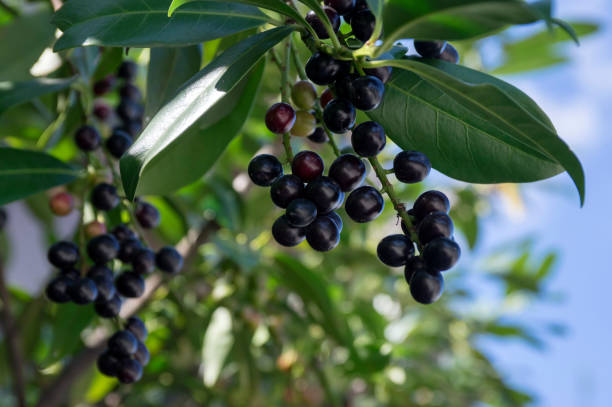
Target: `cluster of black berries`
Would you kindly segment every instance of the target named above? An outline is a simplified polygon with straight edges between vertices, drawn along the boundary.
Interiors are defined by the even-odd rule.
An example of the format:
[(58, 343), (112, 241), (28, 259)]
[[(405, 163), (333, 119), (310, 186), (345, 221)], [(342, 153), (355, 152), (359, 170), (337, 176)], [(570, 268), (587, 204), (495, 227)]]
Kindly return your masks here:
[(149, 364), (150, 354), (144, 342), (148, 334), (147, 330), (142, 320), (137, 317), (130, 317), (125, 323), (123, 330), (118, 331), (110, 337), (107, 343), (107, 349), (98, 357), (97, 364), (99, 371), (106, 376), (115, 377), (122, 383), (126, 384), (136, 382), (142, 377), (143, 367)]
[[(370, 39), (375, 29), (375, 16), (369, 9), (366, 0), (325, 0), (323, 9), (330, 22), (334, 32), (338, 32), (341, 24), (341, 15), (347, 23), (349, 23), (352, 29), (352, 35), (359, 40), (364, 42)], [(325, 28), (324, 24), (314, 11), (310, 11), (306, 16), (306, 20), (311, 26), (320, 39), (328, 39), (329, 35)]]
[(457, 64), (459, 61), (459, 54), (455, 47), (446, 41), (425, 41), (415, 40), (414, 43), (415, 50), (424, 58), (438, 59)]

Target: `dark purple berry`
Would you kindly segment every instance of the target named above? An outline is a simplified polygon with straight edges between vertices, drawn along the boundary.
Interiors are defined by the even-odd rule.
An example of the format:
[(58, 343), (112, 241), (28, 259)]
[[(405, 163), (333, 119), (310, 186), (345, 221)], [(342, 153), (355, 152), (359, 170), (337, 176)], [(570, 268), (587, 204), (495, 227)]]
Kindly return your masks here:
[(414, 45), (416, 52), (424, 58), (439, 58), (444, 49), (446, 45), (446, 41), (427, 41), (415, 40)]
[(115, 377), (118, 373), (120, 362), (118, 357), (108, 350), (107, 350), (98, 357), (97, 361), (97, 365), (98, 369), (103, 375), (111, 377)]
[(450, 204), (446, 195), (439, 191), (431, 190), (433, 191), (428, 191), (420, 195), (416, 200), (413, 206), (413, 211), (415, 218), (419, 221), (423, 219), (429, 213), (437, 211), (448, 213), (450, 208)]
[(301, 179), (294, 175), (284, 175), (271, 185), (270, 193), (272, 201), (280, 208), (285, 208), (294, 200), (303, 196), (304, 189), (304, 185)]
[(305, 196), (316, 205), (319, 214), (326, 214), (339, 207), (342, 203), (344, 197), (341, 188), (331, 177), (321, 176), (307, 185), (305, 191)]
[(356, 38), (363, 42), (368, 41), (374, 32), (376, 21), (374, 14), (369, 10), (362, 10), (352, 14), (350, 22), (353, 34)]
[(381, 80), (374, 76), (362, 76), (357, 78), (353, 82), (353, 92), (351, 101), (356, 108), (363, 111), (369, 111), (377, 108), (381, 102), (384, 94), (384, 85)]
[[(324, 24), (314, 11), (310, 10), (307, 14), (305, 18), (308, 23), (314, 30), (317, 35), (320, 39), (328, 39), (329, 35), (326, 29)], [(324, 6), (323, 9), (328, 18), (330, 22), (334, 32), (338, 32), (340, 25), (340, 17), (337, 11), (330, 7)]]
[(292, 247), (297, 245), (301, 243), (305, 238), (305, 232), (304, 228), (298, 228), (291, 226), (287, 220), (287, 218), (283, 215), (277, 219), (274, 223), (272, 227), (272, 234), (277, 243), (283, 246), (288, 247)]
[(394, 267), (399, 267), (405, 265), (409, 258), (414, 255), (414, 246), (412, 241), (406, 236), (402, 234), (396, 234), (385, 237), (381, 240), (377, 247), (377, 254), (380, 261), (389, 266)]
[(281, 102), (273, 105), (269, 108), (265, 116), (265, 124), (270, 131), (276, 134), (284, 134), (289, 132), (295, 124), (296, 118), (296, 113), (292, 106), (286, 103)]
[(108, 347), (111, 352), (116, 355), (125, 356), (131, 356), (136, 352), (137, 348), (138, 340), (133, 333), (127, 330), (120, 330), (111, 336), (108, 341)]
[(336, 99), (344, 99), (352, 102), (354, 95), (354, 90), (353, 81), (359, 77), (358, 75), (354, 74), (350, 74), (339, 77), (334, 83), (334, 88)]
[(350, 193), (345, 204), (345, 209), (349, 217), (354, 221), (359, 223), (363, 223), (371, 221), (377, 218), (382, 212), (384, 208), (384, 199), (378, 190), (370, 186), (363, 186)]
[(117, 377), (120, 382), (124, 384), (128, 384), (136, 382), (141, 379), (143, 371), (142, 365), (138, 361), (134, 359), (129, 358), (125, 358), (120, 361), (120, 365), (117, 373)]
[(93, 115), (100, 120), (103, 121), (107, 120), (110, 116), (112, 111), (110, 107), (107, 104), (97, 102), (94, 106), (93, 111)]
[(454, 46), (447, 42), (446, 46), (440, 55), (439, 58), (440, 59), (450, 63), (457, 64), (459, 61), (459, 54), (457, 50)]
[(313, 222), (317, 215), (317, 206), (311, 201), (307, 199), (299, 198), (294, 200), (289, 204), (285, 213), (286, 220), (291, 226), (299, 228), (308, 226)]
[(269, 186), (283, 175), (283, 168), (281, 163), (275, 156), (267, 154), (261, 154), (253, 158), (250, 162), (248, 168), (248, 174), (253, 183), (259, 186)]
[(119, 129), (115, 129), (110, 137), (106, 140), (106, 147), (110, 154), (114, 157), (118, 159), (122, 157), (132, 144), (133, 140), (131, 136), (126, 131)]
[(60, 275), (68, 278), (73, 281), (75, 281), (79, 280), (81, 276), (80, 271), (79, 271), (75, 269), (62, 269), (64, 270), (60, 270)]
[(93, 90), (95, 95), (98, 96), (102, 96), (110, 91), (114, 85), (115, 80), (113, 76), (110, 75), (106, 77), (95, 82), (93, 86)]
[(96, 264), (91, 267), (90, 268), (87, 273), (87, 277), (93, 280), (102, 279), (106, 279), (113, 280), (113, 271), (104, 265), (100, 265)]
[(74, 243), (66, 241), (61, 241), (54, 244), (49, 248), (47, 256), (49, 261), (52, 265), (61, 269), (69, 269), (74, 267), (80, 259), (79, 249)]
[(142, 247), (142, 243), (138, 239), (132, 238), (131, 239), (127, 239), (120, 243), (120, 248), (119, 252), (118, 257), (123, 263), (130, 263), (133, 259), (135, 255)]
[(136, 137), (142, 130), (142, 120), (132, 120), (128, 121), (124, 121), (123, 125), (119, 128), (124, 131), (133, 137)]
[(355, 5), (355, 0), (324, 0), (324, 4), (331, 7), (336, 10), (339, 14), (343, 15), (349, 13), (354, 9)]
[(332, 220), (337, 226), (340, 232), (343, 228), (343, 223), (342, 219), (338, 214), (337, 212), (333, 211), (321, 216), (322, 217), (326, 217)]
[(142, 93), (138, 87), (129, 83), (125, 83), (119, 90), (120, 98), (129, 100), (133, 102), (140, 102), (142, 99)]
[(100, 146), (101, 142), (101, 137), (98, 131), (93, 127), (85, 125), (81, 127), (76, 131), (75, 136), (75, 141), (78, 147), (83, 151), (92, 151), (96, 149)]
[(151, 229), (157, 227), (161, 221), (160, 214), (157, 208), (151, 204), (146, 202), (139, 202), (135, 210), (135, 216), (140, 226), (146, 229)]
[(115, 281), (116, 289), (118, 293), (125, 297), (132, 298), (137, 298), (141, 296), (144, 292), (145, 288), (145, 284), (144, 280), (141, 275), (134, 272), (124, 272), (119, 275)]
[(144, 109), (142, 105), (127, 99), (123, 99), (117, 107), (116, 110), (118, 116), (125, 122), (138, 121), (142, 119), (144, 113)]
[(426, 245), (434, 239), (442, 237), (450, 238), (454, 231), (454, 226), (450, 217), (444, 212), (435, 211), (430, 213), (422, 219), (418, 226), (418, 234), (420, 245)]
[(345, 154), (335, 159), (329, 170), (329, 177), (333, 179), (340, 187), (343, 192), (348, 192), (360, 186), (366, 178), (366, 167), (363, 161), (357, 156), (350, 154)]
[(334, 96), (332, 92), (329, 88), (326, 88), (321, 94), (319, 99), (319, 103), (322, 109), (324, 109), (330, 101), (331, 102), (334, 98)]
[(324, 168), (324, 163), (321, 157), (317, 153), (310, 151), (302, 151), (295, 155), (292, 164), (292, 173), (300, 178), (304, 182), (310, 182), (322, 175)]
[(308, 139), (314, 143), (321, 144), (327, 142), (329, 139), (327, 134), (323, 128), (321, 127), (317, 127), (314, 132), (310, 135), (309, 134)]
[(352, 17), (358, 12), (362, 10), (366, 10), (369, 9), (369, 5), (368, 5), (366, 0), (356, 0), (355, 2), (355, 6), (352, 11), (349, 12), (344, 15), (346, 22), (350, 24), (352, 20)]
[(88, 277), (95, 283), (98, 293), (96, 300), (98, 302), (105, 302), (109, 301), (116, 295), (116, 291), (113, 279), (112, 278), (95, 277), (95, 278), (89, 277), (88, 273)]
[(141, 364), (142, 366), (146, 366), (149, 362), (150, 358), (150, 354), (145, 344), (139, 341), (138, 344), (137, 351), (134, 353), (133, 358)]
[(455, 241), (445, 237), (441, 237), (433, 240), (426, 245), (423, 251), (423, 257), (429, 269), (440, 271), (444, 271), (453, 267), (457, 262), (460, 256), (461, 252), (459, 245)]
[(106, 301), (97, 301), (94, 306), (96, 314), (103, 318), (113, 318), (118, 316), (120, 312), (123, 301), (119, 295), (115, 294), (112, 298)]
[(340, 238), (340, 229), (334, 220), (328, 217), (320, 216), (306, 228), (306, 238), (310, 246), (316, 251), (325, 252), (332, 250), (338, 245)]
[(364, 69), (365, 74), (368, 75), (377, 77), (383, 84), (387, 83), (392, 73), (392, 67), (388, 66), (385, 67), (369, 68)]
[(116, 189), (113, 185), (106, 183), (100, 183), (93, 188), (91, 195), (91, 202), (94, 207), (99, 210), (104, 211), (108, 211), (114, 209), (120, 203), (120, 199)]
[(133, 271), (139, 274), (148, 274), (152, 273), (155, 269), (155, 253), (151, 250), (147, 248), (143, 248), (134, 254), (132, 261), (132, 265)]
[(351, 129), (354, 126), (356, 118), (356, 113), (355, 108), (349, 101), (341, 99), (335, 99), (326, 106), (323, 113), (323, 119), (328, 129), (335, 133), (339, 134), (344, 133)]
[(77, 304), (82, 305), (88, 304), (94, 302), (98, 296), (98, 292), (96, 284), (94, 281), (88, 278), (83, 278), (76, 281), (68, 287), (68, 292), (72, 301)]
[(412, 277), (418, 272), (427, 272), (428, 269), (422, 257), (420, 256), (413, 256), (408, 259), (405, 266), (404, 271), (404, 276), (407, 283), (410, 284)]
[(174, 247), (170, 246), (165, 246), (157, 252), (155, 257), (155, 261), (157, 268), (164, 272), (171, 274), (175, 274), (181, 271), (183, 264), (183, 257)]
[(145, 341), (148, 335), (147, 329), (143, 321), (139, 317), (135, 316), (130, 316), (125, 324), (125, 328), (134, 334), (139, 341)]
[(352, 133), (351, 142), (356, 153), (364, 157), (373, 157), (379, 154), (384, 148), (386, 144), (386, 136), (383, 127), (379, 124), (373, 121), (367, 121), (369, 122), (364, 122), (357, 126)]
[(431, 163), (425, 154), (415, 151), (401, 151), (395, 158), (393, 162), (393, 167), (396, 178), (400, 181), (406, 183), (415, 183), (423, 181), (429, 174), (431, 170)]
[(45, 292), (49, 300), (58, 303), (64, 303), (69, 302), (71, 298), (68, 291), (70, 287), (74, 284), (74, 280), (66, 276), (60, 275), (49, 282), (47, 286)]
[(94, 238), (89, 241), (87, 247), (87, 253), (92, 261), (97, 264), (104, 264), (116, 258), (119, 252), (119, 243), (113, 235), (109, 234), (101, 235)]
[(126, 225), (124, 223), (113, 228), (111, 232), (119, 242), (121, 242), (127, 239), (133, 238), (137, 237), (136, 233), (132, 230)]
[(133, 81), (137, 75), (138, 67), (135, 62), (129, 61), (124, 61), (119, 67), (117, 75), (118, 77), (126, 80), (127, 81)]
[(311, 56), (306, 65), (305, 70), (309, 79), (316, 84), (321, 85), (327, 85), (333, 83), (336, 79), (349, 73), (351, 65), (349, 61), (343, 61), (337, 60), (328, 54), (317, 52)]
[(440, 272), (435, 272), (417, 271), (412, 277), (410, 284), (410, 291), (414, 299), (421, 304), (429, 304), (433, 303), (439, 299), (444, 289), (444, 279)]

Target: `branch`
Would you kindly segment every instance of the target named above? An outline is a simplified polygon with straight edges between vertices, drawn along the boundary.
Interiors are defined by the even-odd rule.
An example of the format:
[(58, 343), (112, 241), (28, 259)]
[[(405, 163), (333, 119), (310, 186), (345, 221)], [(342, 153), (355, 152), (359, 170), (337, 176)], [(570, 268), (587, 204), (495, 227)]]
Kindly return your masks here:
[[(65, 400), (73, 383), (87, 371), (106, 347), (106, 337), (100, 337), (94, 345), (83, 350), (80, 354), (73, 358), (56, 379), (42, 392), (36, 407), (59, 407)], [(190, 233), (178, 243), (177, 250), (184, 256), (184, 269), (188, 270), (192, 266), (196, 259), (199, 247), (210, 239), (210, 236), (220, 229), (220, 225), (216, 221), (212, 220), (203, 225), (199, 232)], [(122, 308), (121, 316), (126, 318), (134, 314), (149, 302), (158, 288), (163, 285), (163, 280), (158, 274), (147, 279), (145, 293), (139, 298), (127, 301)]]
[(2, 261), (0, 258), (0, 298), (2, 301), (2, 307), (0, 315), (0, 322), (6, 339), (7, 351), (7, 357), (10, 369), (12, 371), (14, 391), (17, 401), (17, 407), (26, 407), (25, 384), (24, 379), (23, 368), (24, 364), (23, 351), (21, 346), (22, 342), (20, 338), (20, 334), (12, 315), (10, 303), (10, 296), (5, 283), (4, 274), (4, 270), (2, 265)]
[(0, 7), (6, 11), (8, 13), (14, 16), (18, 16), (19, 14), (16, 9), (6, 4), (4, 1), (0, 0)]

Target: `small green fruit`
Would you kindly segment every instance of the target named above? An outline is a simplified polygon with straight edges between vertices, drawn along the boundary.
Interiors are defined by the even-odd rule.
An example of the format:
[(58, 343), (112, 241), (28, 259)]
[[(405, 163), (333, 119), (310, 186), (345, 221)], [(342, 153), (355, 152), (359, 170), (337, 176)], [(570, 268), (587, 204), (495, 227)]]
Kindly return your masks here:
[(294, 103), (299, 109), (303, 109), (305, 110), (310, 109), (313, 107), (317, 97), (317, 93), (316, 89), (312, 83), (306, 80), (302, 80), (295, 83), (292, 89), (291, 97)]
[(315, 130), (317, 125), (315, 116), (311, 113), (307, 111), (302, 110), (296, 112), (296, 120), (294, 125), (290, 132), (291, 135), (297, 137), (306, 137), (312, 134)]

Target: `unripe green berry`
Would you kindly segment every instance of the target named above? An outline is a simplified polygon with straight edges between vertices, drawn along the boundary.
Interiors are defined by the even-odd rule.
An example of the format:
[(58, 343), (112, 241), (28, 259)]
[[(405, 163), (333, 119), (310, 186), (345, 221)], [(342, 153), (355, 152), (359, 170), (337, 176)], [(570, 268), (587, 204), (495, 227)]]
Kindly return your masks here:
[(294, 125), (290, 132), (291, 135), (297, 137), (306, 137), (312, 134), (315, 130), (317, 125), (315, 116), (311, 113), (307, 111), (302, 110), (296, 112), (296, 120)]
[(294, 104), (300, 109), (305, 109), (303, 110), (311, 109), (314, 105), (317, 98), (317, 93), (316, 89), (312, 83), (306, 80), (302, 80), (295, 83), (292, 89), (291, 93), (291, 97)]

